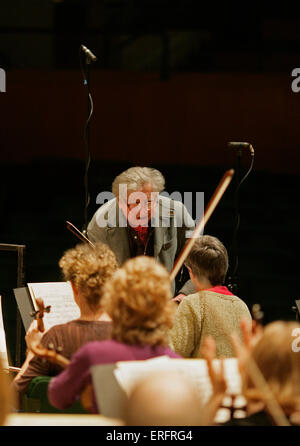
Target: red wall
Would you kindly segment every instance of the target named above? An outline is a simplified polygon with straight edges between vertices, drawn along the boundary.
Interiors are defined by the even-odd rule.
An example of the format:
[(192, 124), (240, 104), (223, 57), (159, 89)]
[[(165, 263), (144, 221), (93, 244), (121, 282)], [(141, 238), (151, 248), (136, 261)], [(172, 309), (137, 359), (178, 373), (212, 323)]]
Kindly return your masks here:
[[(247, 141), (252, 143), (256, 151), (255, 168), (286, 172), (299, 172), (300, 134), (300, 94), (293, 93), (291, 89), (292, 78), (290, 73), (280, 74), (174, 74), (168, 82), (161, 82), (157, 74), (113, 72), (91, 70), (91, 85), (94, 104), (94, 113), (91, 124), (91, 145), (92, 159), (125, 160), (143, 164), (154, 164), (158, 162), (209, 165), (226, 165), (234, 160), (227, 146), (227, 141)], [(83, 131), (86, 116), (86, 93), (80, 71), (36, 71), (7, 71), (7, 93), (0, 93), (1, 139), (1, 159), (5, 161), (29, 161), (34, 157), (85, 158)]]

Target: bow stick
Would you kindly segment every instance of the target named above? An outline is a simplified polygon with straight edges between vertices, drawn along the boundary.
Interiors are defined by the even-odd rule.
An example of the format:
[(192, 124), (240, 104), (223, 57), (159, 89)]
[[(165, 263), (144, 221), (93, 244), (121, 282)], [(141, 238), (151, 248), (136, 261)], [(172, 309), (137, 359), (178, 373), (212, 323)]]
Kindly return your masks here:
[[(199, 237), (203, 230), (206, 222), (208, 221), (231, 181), (234, 173), (233, 169), (226, 171), (209, 202), (202, 218), (196, 227), (190, 239), (184, 247), (179, 256), (170, 274), (171, 280), (174, 280), (179, 271), (191, 250), (197, 238)], [(277, 402), (269, 388), (269, 387), (255, 361), (251, 357), (249, 359), (247, 370), (256, 387), (261, 390), (265, 398), (266, 405), (272, 417), (276, 424), (285, 426), (290, 425), (281, 408)], [(215, 314), (216, 319), (222, 327), (223, 323)]]
[[(253, 382), (256, 388), (261, 391), (264, 400), (266, 405), (267, 410), (270, 414), (273, 419), (275, 424), (279, 426), (291, 426), (281, 407), (275, 398), (264, 376), (255, 361), (249, 353), (246, 365), (246, 371)], [(224, 323), (218, 313), (211, 309), (213, 317), (216, 323), (223, 332), (223, 334), (228, 336)], [(259, 305), (256, 305), (253, 309), (253, 313), (256, 322), (261, 321), (263, 314)]]
[(170, 274), (171, 280), (174, 280), (191, 250), (197, 238), (199, 237), (203, 230), (205, 225), (211, 216), (223, 195), (230, 183), (234, 174), (234, 170), (232, 169), (226, 171), (221, 180), (209, 202), (202, 218), (199, 222), (194, 231), (191, 237), (182, 250), (177, 259)]
[(81, 240), (81, 241), (89, 243), (94, 249), (95, 247), (95, 245), (82, 233), (71, 223), (67, 221), (66, 222), (68, 231), (69, 230)]

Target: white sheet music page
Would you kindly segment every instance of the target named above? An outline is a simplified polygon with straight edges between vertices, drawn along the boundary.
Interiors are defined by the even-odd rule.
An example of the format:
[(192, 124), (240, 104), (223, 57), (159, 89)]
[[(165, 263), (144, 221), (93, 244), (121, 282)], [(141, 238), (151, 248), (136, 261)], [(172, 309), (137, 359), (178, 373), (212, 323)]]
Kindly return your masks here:
[(154, 372), (169, 370), (170, 369), (169, 360), (170, 358), (167, 356), (161, 356), (153, 358), (147, 360), (129, 361), (121, 361), (116, 363), (116, 369), (114, 370), (114, 374), (119, 383), (128, 396), (131, 391), (138, 381), (145, 378)]
[[(182, 376), (186, 377), (188, 381), (192, 382), (196, 388), (204, 404), (210, 397), (212, 392), (212, 388), (208, 372), (206, 360), (202, 359), (176, 359), (164, 356), (142, 361), (125, 361), (117, 363), (114, 373), (119, 383), (128, 395), (134, 386), (138, 381), (155, 372), (164, 371), (174, 371), (179, 372)], [(234, 395), (239, 395), (241, 392), (241, 381), (236, 358), (226, 358), (224, 361), (224, 373), (227, 384), (227, 394)], [(219, 359), (214, 359), (213, 365), (217, 370), (220, 365)]]
[(28, 283), (28, 288), (35, 308), (37, 308), (36, 303), (36, 298), (42, 298), (46, 307), (50, 305), (51, 309), (49, 313), (44, 312), (44, 324), (46, 330), (55, 325), (62, 324), (78, 318), (80, 317), (80, 310), (74, 300), (72, 288), (70, 282), (45, 282), (43, 283)]

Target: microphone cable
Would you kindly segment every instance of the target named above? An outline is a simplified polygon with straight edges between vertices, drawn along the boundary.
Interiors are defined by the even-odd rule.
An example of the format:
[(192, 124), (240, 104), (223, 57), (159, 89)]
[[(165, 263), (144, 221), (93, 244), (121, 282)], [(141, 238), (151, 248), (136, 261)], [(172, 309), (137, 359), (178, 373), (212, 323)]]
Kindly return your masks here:
[[(236, 249), (235, 255), (235, 261), (234, 263), (232, 272), (229, 278), (229, 280), (234, 280), (234, 279), (236, 275), (239, 263), (238, 253), (237, 252), (236, 248), (237, 242), (237, 236), (240, 225), (240, 214), (241, 213), (237, 212), (236, 217), (236, 225), (233, 232), (233, 244), (235, 251)], [(254, 162), (255, 153), (253, 148), (252, 145), (249, 145), (252, 150), (251, 151), (251, 162), (249, 167), (246, 173), (237, 186), (235, 191), (234, 194), (234, 199), (235, 207), (238, 211), (238, 203), (239, 191), (241, 186), (249, 175), (252, 170)], [(237, 285), (233, 283), (227, 287), (230, 288), (233, 293), (234, 289)]]
[(85, 124), (84, 131), (84, 140), (86, 152), (86, 156), (84, 176), (85, 203), (84, 206), (84, 219), (83, 234), (87, 237), (88, 215), (88, 209), (90, 202), (89, 184), (88, 177), (89, 170), (91, 162), (91, 157), (89, 141), (89, 126), (94, 109), (92, 97), (89, 86), (89, 70), (84, 71), (82, 60), (82, 44), (79, 48), (79, 54), (80, 68), (83, 78), (83, 84), (87, 87), (88, 101), (88, 116)]

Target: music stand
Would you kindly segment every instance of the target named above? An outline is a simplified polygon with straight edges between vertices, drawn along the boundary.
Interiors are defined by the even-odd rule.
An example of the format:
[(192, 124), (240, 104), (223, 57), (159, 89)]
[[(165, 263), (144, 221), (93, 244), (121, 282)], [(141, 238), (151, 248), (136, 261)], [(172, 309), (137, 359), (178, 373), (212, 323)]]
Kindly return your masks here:
[(300, 298), (299, 300), (295, 300), (296, 306), (295, 308), (294, 306), (296, 313), (297, 311), (296, 318), (298, 320), (300, 320)]
[[(1, 243), (0, 246), (0, 251), (12, 251), (17, 252), (17, 288), (24, 286), (24, 252), (26, 245), (11, 244), (7, 244)], [(19, 311), (17, 307), (16, 320), (16, 342), (15, 363), (16, 367), (21, 365), (21, 335), (22, 337), (21, 330), (22, 327), (21, 322), (21, 317)]]

